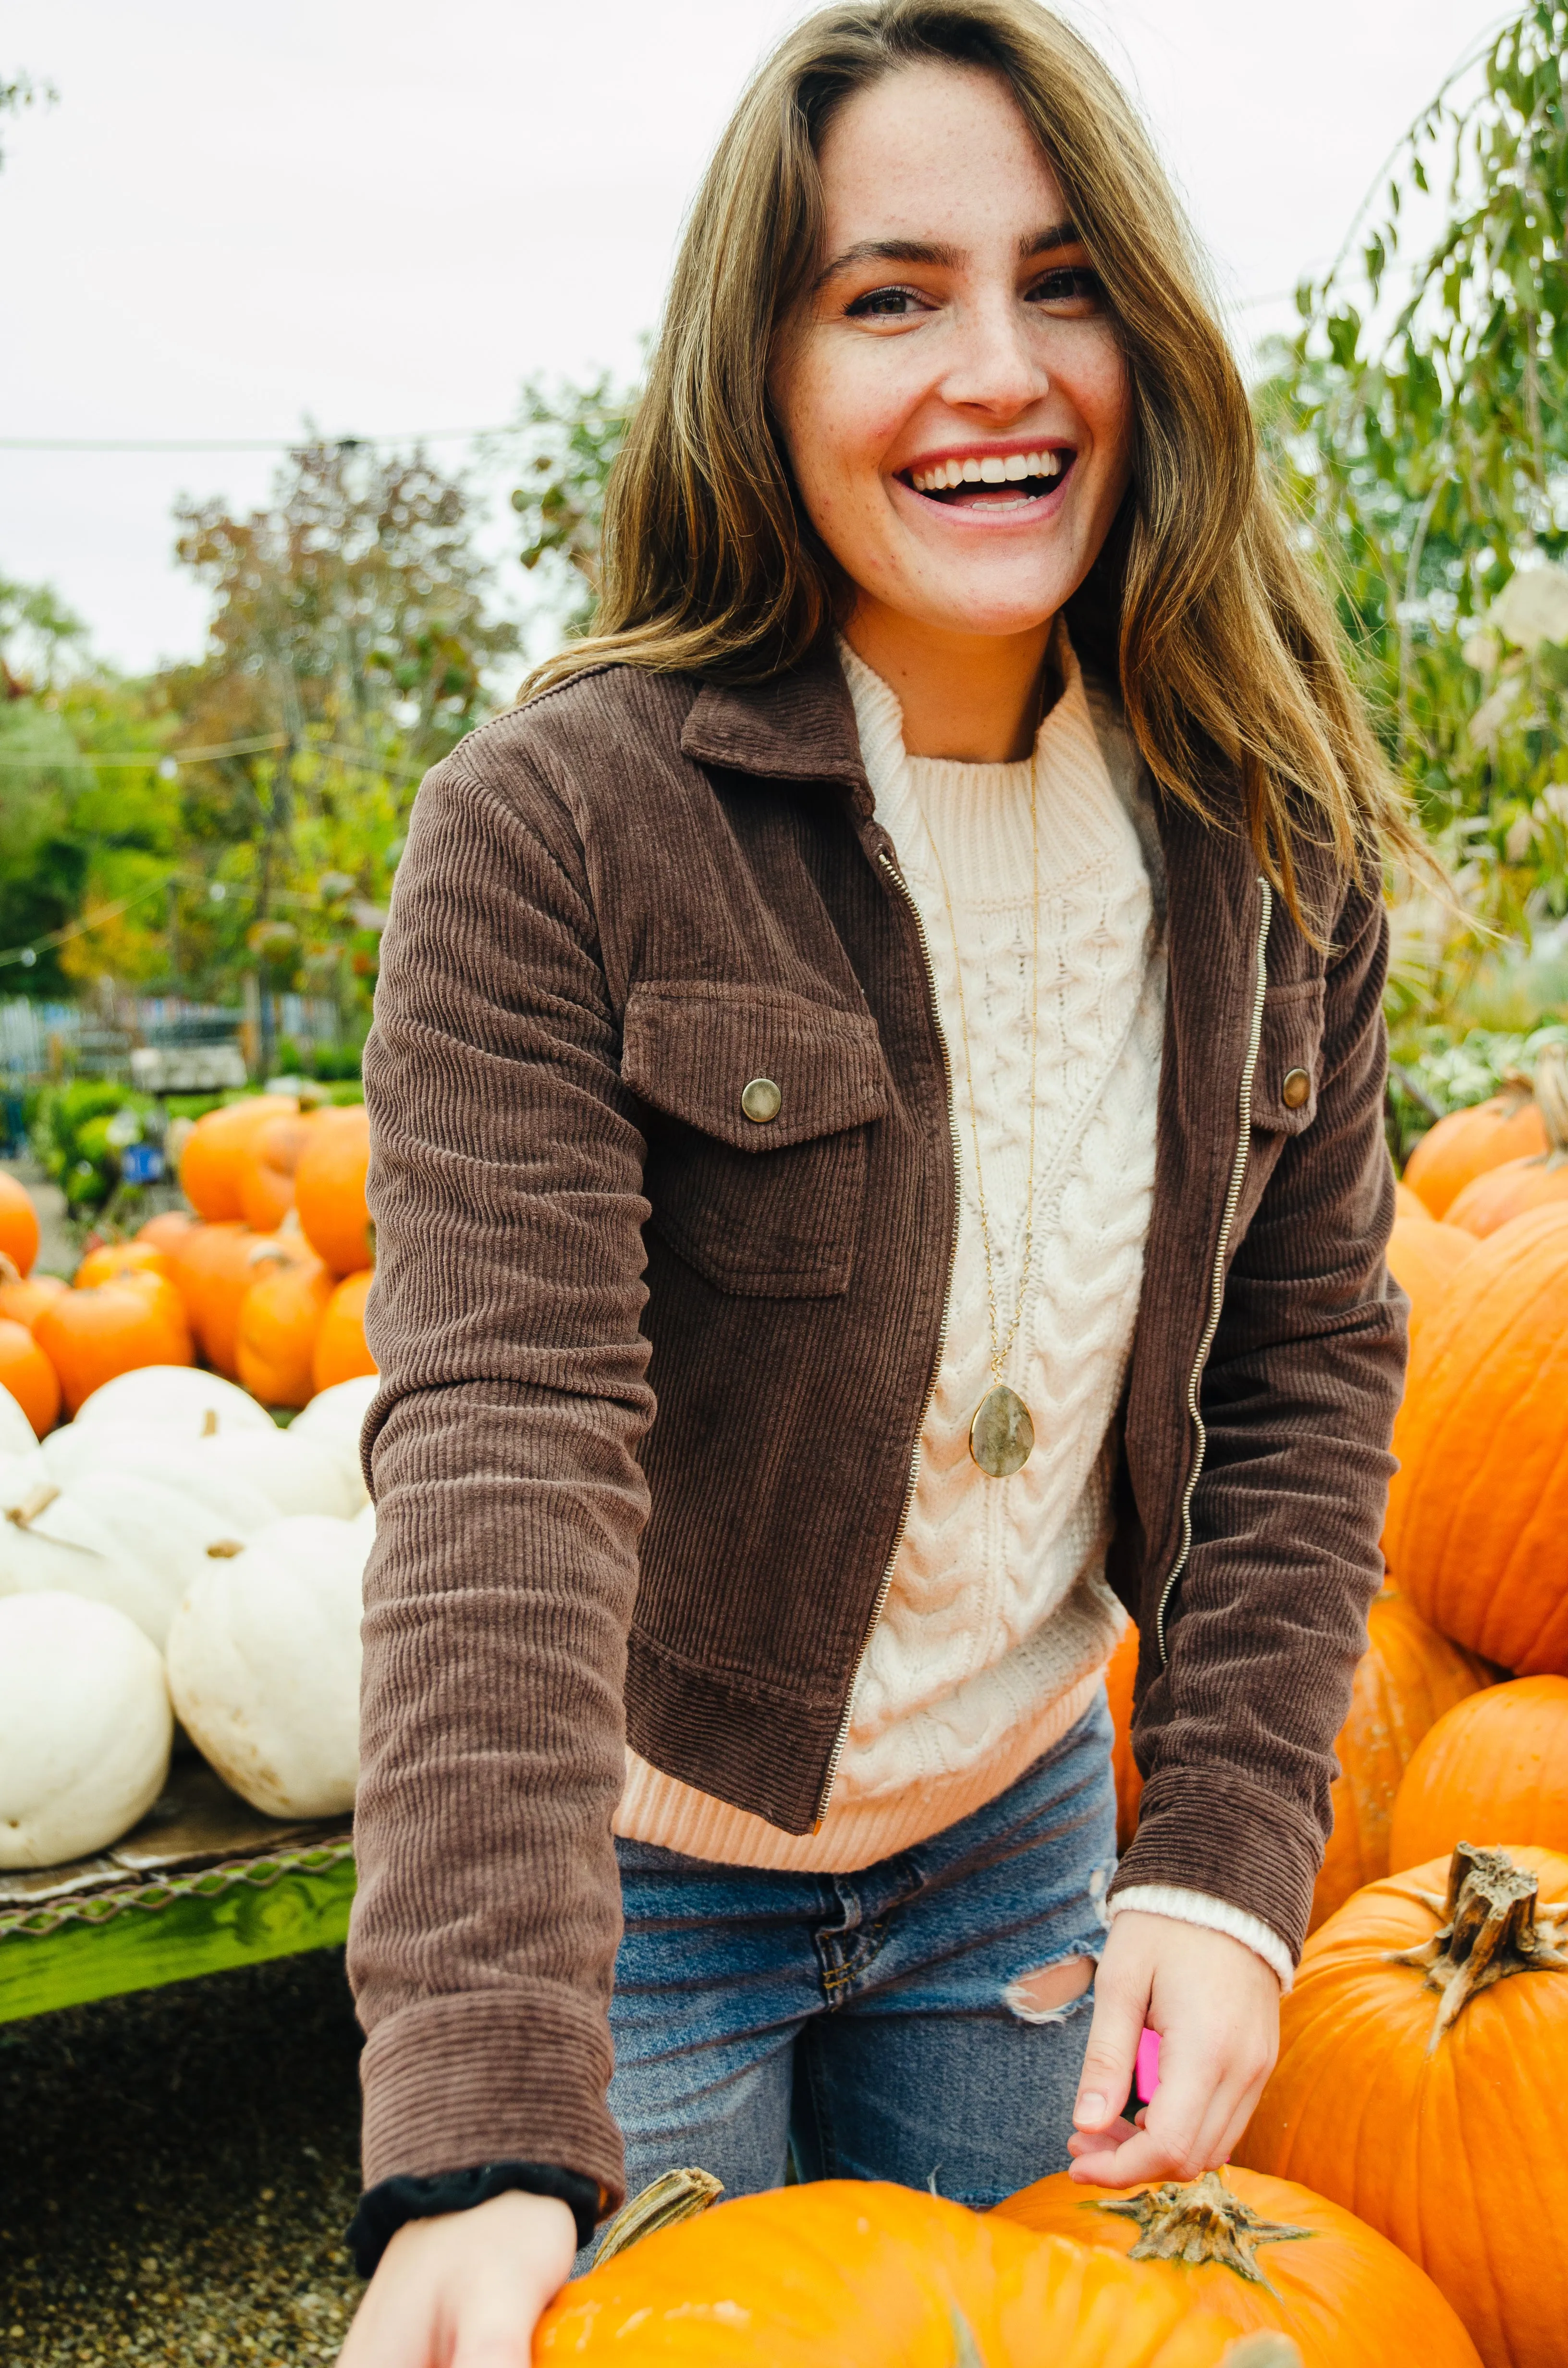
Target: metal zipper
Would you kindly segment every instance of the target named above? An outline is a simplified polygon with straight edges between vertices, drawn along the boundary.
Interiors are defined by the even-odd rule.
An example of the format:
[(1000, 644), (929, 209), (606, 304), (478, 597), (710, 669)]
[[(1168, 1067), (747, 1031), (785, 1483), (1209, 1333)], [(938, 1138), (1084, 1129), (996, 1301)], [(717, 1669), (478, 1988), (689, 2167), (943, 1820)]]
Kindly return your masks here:
[(1267, 880), (1258, 877), (1261, 904), (1256, 958), (1256, 973), (1251, 1030), (1239, 1091), (1237, 1143), (1213, 1261), (1209, 1316), (1188, 1379), (1187, 1401), (1196, 1437), (1195, 1450), (1182, 1499), (1180, 1547), (1161, 1595), (1156, 1619), (1156, 1640), (1162, 1669), (1168, 1664), (1165, 1624), (1171, 1597), (1189, 1558), (1192, 1543), (1192, 1506), (1205, 1460), (1207, 1435), (1199, 1403), (1201, 1377), (1220, 1324), (1222, 1310), (1226, 1257), (1248, 1162), (1255, 1075), (1260, 1046), (1267, 985), (1266, 954), (1272, 913), (1272, 893)]
[(819, 1801), (814, 1830), (819, 1829), (825, 1816), (848, 1735), (855, 1692), (891, 1588), (894, 1567), (907, 1525), (921, 1464), (921, 1435), (935, 1393), (948, 1336), (961, 1186), (960, 1144), (953, 1109), (951, 1064), (938, 1006), (936, 977), (926, 928), (916, 902), (885, 847), (878, 849), (878, 862), (884, 868), (913, 916), (926, 973), (932, 1021), (941, 1055), (953, 1161), (954, 1201), (942, 1316), (936, 1349), (918, 1422), (907, 1484), (897, 1530), (851, 1677), (843, 1717), (833, 1748)]

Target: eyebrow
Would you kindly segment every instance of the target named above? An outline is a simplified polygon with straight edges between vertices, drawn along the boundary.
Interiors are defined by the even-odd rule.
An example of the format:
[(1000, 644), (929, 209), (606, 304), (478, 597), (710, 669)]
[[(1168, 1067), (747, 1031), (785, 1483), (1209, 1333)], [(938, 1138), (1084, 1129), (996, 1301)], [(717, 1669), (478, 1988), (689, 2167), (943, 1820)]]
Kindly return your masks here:
[[(942, 244), (896, 239), (858, 241), (830, 260), (813, 284), (819, 289), (839, 274), (866, 263), (877, 262), (957, 268), (963, 260), (959, 250)], [(1018, 243), (1018, 255), (1025, 260), (1082, 243), (1079, 230), (1072, 221), (1065, 220), (1022, 236)]]

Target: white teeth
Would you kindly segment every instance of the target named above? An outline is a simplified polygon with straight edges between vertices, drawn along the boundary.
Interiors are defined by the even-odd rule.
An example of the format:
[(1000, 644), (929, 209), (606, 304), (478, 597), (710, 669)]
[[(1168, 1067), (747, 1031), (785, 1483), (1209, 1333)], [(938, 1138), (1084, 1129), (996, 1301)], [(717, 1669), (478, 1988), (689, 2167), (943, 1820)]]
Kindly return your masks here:
[(939, 461), (927, 471), (912, 472), (910, 481), (916, 492), (928, 493), (955, 488), (965, 484), (996, 484), (1036, 477), (1051, 481), (1062, 473), (1064, 457), (1060, 451), (1045, 450), (1003, 456), (990, 454)]

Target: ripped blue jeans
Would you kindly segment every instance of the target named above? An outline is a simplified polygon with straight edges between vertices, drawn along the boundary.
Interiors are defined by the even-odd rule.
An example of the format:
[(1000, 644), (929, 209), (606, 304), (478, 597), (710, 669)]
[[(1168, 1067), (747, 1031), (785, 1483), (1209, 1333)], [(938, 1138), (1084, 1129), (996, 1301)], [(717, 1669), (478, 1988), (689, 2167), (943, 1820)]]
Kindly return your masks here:
[(1068, 2162), (1066, 2141), (1092, 2007), (1092, 1988), (1053, 2012), (1037, 2012), (1014, 1987), (1037, 1970), (1097, 1956), (1104, 1941), (1103, 1901), (1116, 1861), (1110, 1720), (1102, 1691), (1088, 1712), (1006, 1793), (949, 1830), (850, 1875), (775, 1873), (710, 1863), (637, 1842), (619, 1842), (625, 1918), (610, 2016), (617, 2062), (608, 2101), (625, 2136), (629, 2194), (670, 2168), (699, 2166), (715, 2174), (732, 2197), (780, 2185), (791, 2152), (798, 2176), (896, 2180), (983, 2208)]

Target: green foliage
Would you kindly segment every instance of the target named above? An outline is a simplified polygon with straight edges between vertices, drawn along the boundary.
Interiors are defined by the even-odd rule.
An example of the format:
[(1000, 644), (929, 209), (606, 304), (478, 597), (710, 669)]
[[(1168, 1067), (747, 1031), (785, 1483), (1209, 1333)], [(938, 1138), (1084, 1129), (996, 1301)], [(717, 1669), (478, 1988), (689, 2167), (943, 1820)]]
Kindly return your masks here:
[(32, 1099), (29, 1121), (32, 1146), (41, 1164), (64, 1192), (70, 1215), (80, 1218), (103, 1212), (120, 1185), (119, 1152), (129, 1144), (161, 1132), (162, 1119), (155, 1100), (107, 1080), (85, 1079), (42, 1088)]
[(1401, 1168), (1417, 1141), (1439, 1117), (1491, 1098), (1511, 1076), (1531, 1074), (1537, 1055), (1549, 1043), (1568, 1043), (1568, 1023), (1550, 1022), (1525, 1033), (1474, 1029), (1462, 1033), (1437, 1024), (1426, 1025), (1392, 1045), (1388, 1099), (1391, 1147)]
[(585, 386), (532, 379), (522, 389), (517, 426), (506, 444), (516, 449), (521, 477), (510, 498), (523, 524), (522, 566), (538, 576), (538, 604), (567, 639), (589, 630), (595, 606), (606, 486), (611, 466), (622, 445), (637, 392), (604, 371)]
[[(8, 79), (0, 75), (0, 116), (18, 114), (35, 105), (49, 106), (57, 103), (58, 92), (48, 83), (36, 83), (27, 73), (18, 73)], [(5, 149), (0, 146), (0, 165), (4, 163)]]
[[(1324, 281), (1300, 290), (1301, 332), (1275, 350), (1257, 404), (1265, 441), (1301, 516), (1303, 535), (1333, 575), (1388, 747), (1475, 919), (1526, 943), (1535, 928), (1568, 914), (1568, 577), (1559, 572), (1568, 550), (1568, 120), (1563, 85), (1568, 15), (1536, 0), (1421, 115), (1397, 160), (1382, 214)], [(1407, 1007), (1426, 999), (1453, 1017), (1452, 946), (1432, 945), (1403, 983)], [(1460, 973), (1474, 967), (1460, 942)]]

